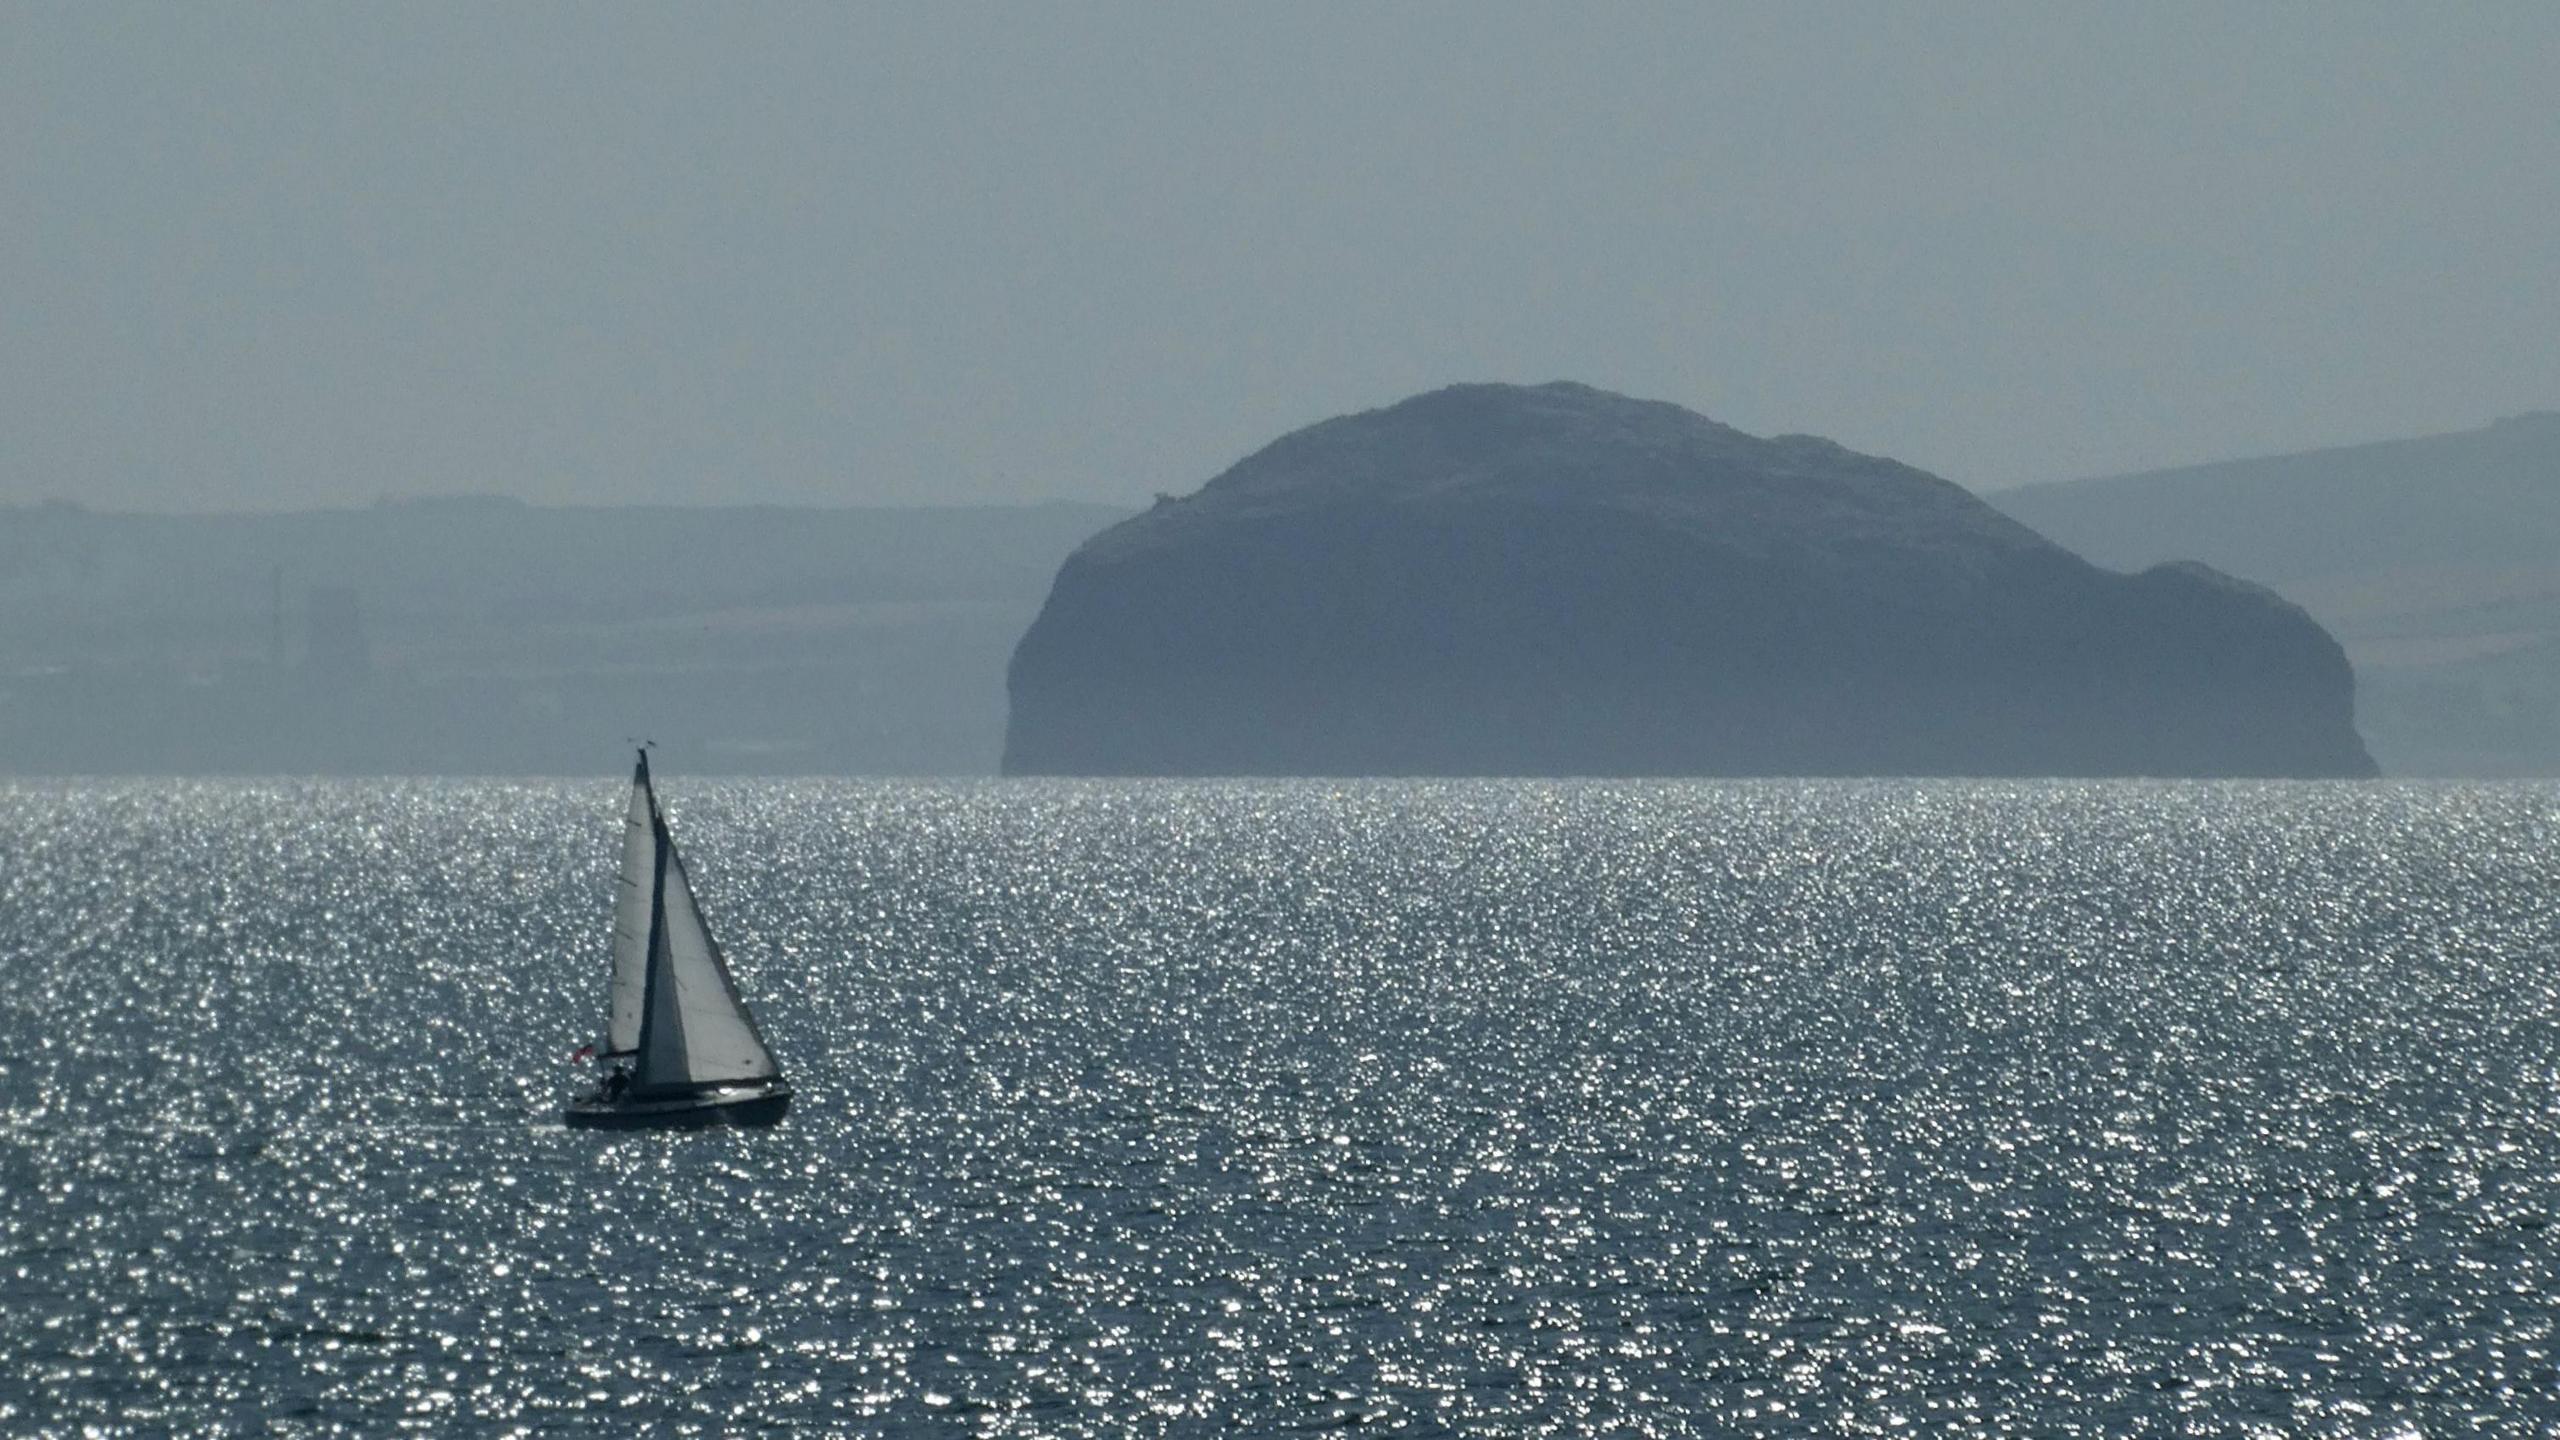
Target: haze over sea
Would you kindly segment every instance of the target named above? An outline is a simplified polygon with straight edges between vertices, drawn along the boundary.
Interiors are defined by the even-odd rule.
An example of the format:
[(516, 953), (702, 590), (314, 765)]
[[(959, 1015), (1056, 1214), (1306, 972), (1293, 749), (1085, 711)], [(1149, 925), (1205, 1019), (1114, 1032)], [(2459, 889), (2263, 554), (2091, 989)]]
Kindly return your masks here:
[(2530, 1435), (2560, 1419), (2560, 785), (2068, 783), (684, 783), (664, 790), (713, 923), (800, 1096), (766, 1134), (571, 1134), (554, 1119), (601, 1002), (619, 783), (99, 781), (0, 786), (0, 1433), (1189, 1434), (1339, 1428), (1407, 1434)]

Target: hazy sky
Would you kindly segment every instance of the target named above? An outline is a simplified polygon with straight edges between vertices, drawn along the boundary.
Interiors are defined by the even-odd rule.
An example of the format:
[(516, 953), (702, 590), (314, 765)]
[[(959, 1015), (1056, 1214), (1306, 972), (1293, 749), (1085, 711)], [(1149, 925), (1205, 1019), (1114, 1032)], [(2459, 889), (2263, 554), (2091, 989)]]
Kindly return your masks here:
[(550, 500), (881, 502), (1143, 497), (1190, 487), (1286, 428), (1462, 379), (1573, 379), (1682, 403), (1754, 432), (1812, 431), (1986, 486), (2460, 428), (2560, 398), (2560, 4), (1469, 5), (62, 5), (0, 4), (0, 500), (62, 496), (109, 508), (285, 507), (472, 489)]

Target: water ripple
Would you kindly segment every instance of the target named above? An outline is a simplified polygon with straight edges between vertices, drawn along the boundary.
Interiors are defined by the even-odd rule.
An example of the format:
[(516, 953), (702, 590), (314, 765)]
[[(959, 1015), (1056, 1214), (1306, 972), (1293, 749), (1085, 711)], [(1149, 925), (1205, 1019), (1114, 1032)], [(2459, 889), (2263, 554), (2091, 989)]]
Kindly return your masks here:
[(94, 783), (0, 787), (0, 1302), (0, 1432), (48, 1435), (953, 1431), (998, 1437), (1374, 1429), (1417, 1435), (2540, 1434), (2560, 1413), (2553, 1209), (2560, 1204), (2560, 790), (2547, 785), (673, 784), (668, 793), (715, 923), (802, 1097), (770, 1134), (601, 1137), (557, 1126), (566, 1051), (593, 1028), (618, 793), (611, 785)]

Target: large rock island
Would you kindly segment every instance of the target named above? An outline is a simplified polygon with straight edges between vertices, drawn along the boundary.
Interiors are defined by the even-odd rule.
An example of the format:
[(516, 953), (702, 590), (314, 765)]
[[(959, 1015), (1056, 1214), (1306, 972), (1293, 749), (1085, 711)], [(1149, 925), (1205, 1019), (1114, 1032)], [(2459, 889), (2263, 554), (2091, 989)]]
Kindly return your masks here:
[(2189, 563), (2121, 575), (2091, 565), (1941, 478), (1809, 436), (1752, 437), (1675, 406), (1553, 383), (1545, 386), (1463, 385), (1290, 433), (1207, 484), (1100, 533), (1070, 556), (1011, 662), (1007, 773), (1125, 775), (1953, 775), (2364, 776), (2375, 769), (2352, 724), (2353, 678), (2340, 646), (2301, 610), (2270, 592)]

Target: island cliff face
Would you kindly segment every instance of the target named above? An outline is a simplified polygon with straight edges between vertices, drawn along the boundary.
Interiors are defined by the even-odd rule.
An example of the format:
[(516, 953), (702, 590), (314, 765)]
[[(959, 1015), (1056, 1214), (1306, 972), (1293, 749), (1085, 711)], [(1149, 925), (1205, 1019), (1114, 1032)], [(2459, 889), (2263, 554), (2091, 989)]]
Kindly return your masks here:
[(1207, 484), (1101, 533), (1071, 555), (1011, 661), (1007, 773), (1122, 775), (1954, 775), (2365, 776), (2375, 769), (2352, 725), (2353, 677), (2340, 647), (2302, 611), (2270, 592), (2190, 563), (2119, 575), (2088, 564), (1943, 479), (1811, 437), (1754, 438), (1671, 405), (1554, 384), (1458, 386), (1290, 433)]

